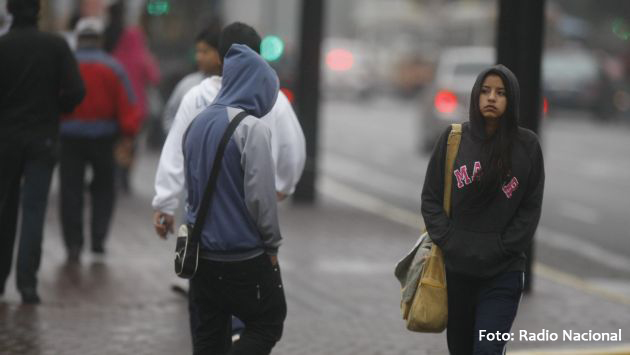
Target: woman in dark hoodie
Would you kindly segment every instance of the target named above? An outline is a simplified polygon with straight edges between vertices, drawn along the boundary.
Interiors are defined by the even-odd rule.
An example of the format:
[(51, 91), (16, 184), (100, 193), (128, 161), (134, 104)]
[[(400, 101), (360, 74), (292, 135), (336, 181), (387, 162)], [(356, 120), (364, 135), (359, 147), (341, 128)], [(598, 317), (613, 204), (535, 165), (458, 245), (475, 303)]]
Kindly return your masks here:
[[(526, 253), (540, 218), (544, 184), (544, 170), (542, 153), (537, 136), (531, 131), (518, 126), (519, 85), (515, 75), (503, 65), (496, 65), (482, 72), (473, 87), (470, 104), (469, 121), (462, 125), (461, 143), (453, 167), (452, 204), (451, 217), (446, 216), (443, 207), (446, 144), (451, 126), (442, 134), (435, 147), (429, 163), (422, 193), (422, 213), (429, 235), (444, 253), (447, 274), (448, 308), (447, 342), (450, 354), (502, 354), (515, 318), (523, 287)], [(497, 332), (507, 335), (497, 337)]]

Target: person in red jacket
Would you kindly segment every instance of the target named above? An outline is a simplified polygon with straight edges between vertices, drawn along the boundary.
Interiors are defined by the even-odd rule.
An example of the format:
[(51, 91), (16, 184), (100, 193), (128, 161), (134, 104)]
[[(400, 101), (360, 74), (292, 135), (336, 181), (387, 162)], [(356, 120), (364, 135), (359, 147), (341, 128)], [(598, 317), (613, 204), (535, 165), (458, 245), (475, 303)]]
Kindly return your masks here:
[(72, 113), (63, 117), (60, 130), (61, 144), (60, 172), (61, 190), (61, 219), (64, 239), (70, 262), (79, 262), (83, 241), (83, 209), (85, 172), (88, 164), (91, 168), (93, 177), (90, 184), (91, 202), (91, 251), (96, 254), (105, 253), (104, 244), (107, 235), (114, 206), (114, 144), (122, 135), (122, 140), (132, 141), (140, 126), (140, 112), (129, 80), (123, 67), (102, 49), (102, 37), (104, 26), (100, 19), (87, 17), (80, 20), (77, 25), (78, 45), (76, 56), (79, 63), (80, 72), (86, 87), (86, 97)]

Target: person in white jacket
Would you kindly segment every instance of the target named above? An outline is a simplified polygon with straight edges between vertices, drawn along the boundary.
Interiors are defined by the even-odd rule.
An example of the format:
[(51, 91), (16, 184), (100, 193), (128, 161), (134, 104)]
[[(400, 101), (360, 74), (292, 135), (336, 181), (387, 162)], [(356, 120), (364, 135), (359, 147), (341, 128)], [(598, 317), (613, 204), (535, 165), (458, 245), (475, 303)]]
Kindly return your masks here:
[[(162, 150), (155, 180), (155, 195), (152, 202), (154, 210), (153, 222), (157, 234), (163, 238), (174, 229), (174, 215), (179, 205), (180, 196), (184, 188), (184, 163), (182, 147), (182, 140), (185, 132), (196, 116), (213, 102), (221, 86), (221, 76), (212, 76), (203, 80), (199, 85), (194, 87), (184, 95)], [(269, 126), (272, 134), (271, 141), (272, 156), (275, 166), (275, 183), (278, 200), (282, 200), (293, 193), (303, 171), (306, 155), (304, 134), (290, 103), (285, 95), (281, 91), (270, 113), (260, 118)], [(231, 25), (234, 31), (223, 31), (219, 46), (219, 54), (221, 63), (227, 51), (233, 43), (244, 44), (258, 52), (260, 45), (260, 37), (256, 34), (242, 34), (243, 29), (255, 32), (250, 26), (237, 23)]]
[(198, 70), (187, 75), (178, 82), (170, 96), (164, 108), (162, 118), (164, 131), (168, 132), (172, 126), (174, 118), (185, 94), (192, 88), (200, 84), (206, 78), (215, 75), (219, 75), (221, 65), (218, 52), (218, 45), (220, 33), (220, 24), (215, 20), (198, 33), (195, 42), (195, 60)]

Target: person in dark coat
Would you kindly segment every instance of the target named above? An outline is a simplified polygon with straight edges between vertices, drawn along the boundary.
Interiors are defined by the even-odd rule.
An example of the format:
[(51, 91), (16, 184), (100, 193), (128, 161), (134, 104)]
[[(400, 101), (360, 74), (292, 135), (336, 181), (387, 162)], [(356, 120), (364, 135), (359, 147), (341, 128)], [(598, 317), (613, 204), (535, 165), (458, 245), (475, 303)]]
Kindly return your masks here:
[(5, 284), (10, 272), (18, 218), (18, 206), (22, 205), (22, 224), (17, 259), (17, 288), (21, 294), (23, 303), (40, 303), (37, 291), (37, 273), (40, 262), (44, 220), (51, 177), (55, 165), (60, 113), (70, 113), (83, 99), (85, 90), (74, 55), (63, 38), (39, 31), (37, 27), (40, 6), (38, 0), (8, 0), (7, 8), (14, 18), (10, 31), (0, 38), (0, 118), (0, 287), (0, 294), (4, 293)]

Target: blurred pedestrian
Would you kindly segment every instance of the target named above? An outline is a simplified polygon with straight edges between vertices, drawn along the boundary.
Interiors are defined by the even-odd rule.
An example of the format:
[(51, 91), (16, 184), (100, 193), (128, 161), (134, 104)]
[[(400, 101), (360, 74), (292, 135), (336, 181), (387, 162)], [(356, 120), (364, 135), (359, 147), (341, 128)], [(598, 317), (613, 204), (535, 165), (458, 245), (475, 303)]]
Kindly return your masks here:
[[(152, 205), (155, 210), (154, 217), (154, 224), (157, 234), (165, 238), (168, 232), (173, 232), (174, 214), (179, 204), (179, 197), (184, 189), (184, 173), (182, 145), (183, 136), (195, 117), (213, 102), (222, 84), (222, 77), (212, 76), (203, 80), (201, 84), (192, 88), (183, 98), (173, 122), (162, 151), (155, 179), (155, 194)], [(304, 134), (289, 101), (280, 91), (271, 112), (260, 119), (268, 124), (272, 132), (271, 141), (273, 159), (275, 167), (275, 183), (278, 200), (282, 200), (293, 193), (303, 171), (306, 155)], [(229, 48), (235, 43), (244, 44), (257, 52), (260, 48), (261, 38), (252, 27), (242, 23), (236, 22), (225, 27), (221, 33), (219, 48), (219, 58), (221, 64)], [(195, 327), (197, 323), (192, 303), (190, 303), (191, 327)], [(236, 319), (232, 328), (237, 333), (242, 324)]]
[(504, 354), (506, 342), (504, 337), (492, 339), (484, 335), (508, 334), (516, 315), (523, 288), (526, 257), (525, 252), (529, 246), (540, 219), (545, 175), (541, 148), (536, 133), (518, 126), (519, 98), (519, 86), (515, 75), (503, 65), (496, 65), (482, 72), (478, 77), (471, 93), (469, 121), (463, 124), (460, 147), (453, 168), (454, 180), (452, 196), (452, 209), (450, 219), (443, 210), (443, 202), (446, 144), (451, 127), (442, 134), (433, 151), (427, 170), (422, 195), (422, 213), (429, 235), (444, 253), (447, 277), (448, 305), (447, 341), (450, 354)]
[(37, 26), (40, 7), (39, 0), (9, 0), (7, 8), (14, 18), (10, 31), (0, 38), (0, 118), (0, 159), (2, 166), (0, 177), (0, 283), (0, 295), (4, 292), (5, 283), (11, 268), (18, 215), (18, 208), (21, 201), (22, 211), (21, 232), (17, 260), (17, 287), (24, 303), (40, 303), (37, 291), (37, 273), (40, 262), (44, 220), (50, 183), (56, 157), (59, 117), (62, 112), (70, 112), (84, 97), (85, 91), (74, 56), (63, 38), (39, 31)]
[[(0, 36), (4, 35), (5, 34), (9, 31), (12, 19), (10, 14), (6, 12), (5, 8), (1, 6), (0, 7)], [(1, 0), (0, 3), (2, 3)]]
[(103, 39), (104, 23), (97, 17), (87, 17), (79, 20), (76, 30), (78, 48), (76, 54), (79, 64), (81, 74), (87, 90), (87, 95), (81, 104), (70, 114), (62, 117), (60, 133), (61, 141), (60, 175), (61, 189), (61, 219), (64, 239), (69, 262), (78, 262), (83, 244), (83, 211), (86, 167), (90, 167), (92, 171), (92, 179), (90, 183), (91, 205), (91, 251), (99, 256), (105, 253), (105, 243), (114, 207), (114, 144), (116, 140), (132, 142), (139, 129), (140, 119), (133, 92), (127, 74), (120, 64), (103, 50)]
[[(265, 122), (259, 119), (271, 111), (278, 95), (279, 85), (276, 73), (258, 54), (245, 45), (235, 44), (227, 51), (223, 68), (223, 84), (214, 102), (193, 120), (184, 138), (184, 161), (187, 190), (187, 224), (194, 224), (198, 213), (208, 213), (207, 222), (202, 226), (200, 260), (196, 275), (191, 279), (190, 300), (197, 315), (198, 324), (192, 330), (194, 354), (224, 353), (237, 354), (268, 354), (281, 337), (286, 313), (286, 303), (280, 275), (277, 253), (281, 242), (278, 220), (273, 158), (271, 151), (271, 130)], [(229, 124), (242, 112), (246, 115), (231, 137), (222, 160), (211, 206), (207, 212), (199, 210), (220, 141)], [(231, 315), (235, 315), (245, 323), (245, 330), (238, 341), (232, 346)]]
[[(111, 54), (120, 62), (130, 78), (134, 94), (136, 98), (142, 123), (146, 120), (148, 113), (147, 87), (158, 85), (160, 78), (160, 71), (156, 60), (148, 48), (143, 28), (137, 25), (125, 26), (123, 20), (125, 3), (121, 0), (112, 3), (109, 13), (117, 14), (121, 18), (111, 19), (118, 21), (117, 26), (123, 25), (122, 29), (113, 29), (111, 37), (105, 45), (113, 47)], [(131, 191), (130, 178), (135, 152), (135, 141), (123, 140), (116, 144), (115, 151), (115, 157), (117, 165), (117, 183), (120, 189), (127, 194)]]
[(195, 59), (197, 66), (197, 71), (187, 75), (177, 83), (164, 109), (163, 116), (163, 124), (166, 132), (169, 132), (178, 109), (185, 94), (192, 88), (200, 84), (204, 78), (220, 75), (220, 70), (221, 64), (218, 52), (218, 45), (220, 33), (220, 27), (218, 22), (213, 22), (199, 33), (196, 38), (195, 49)]

